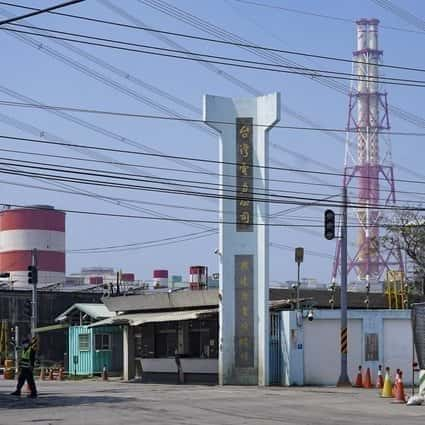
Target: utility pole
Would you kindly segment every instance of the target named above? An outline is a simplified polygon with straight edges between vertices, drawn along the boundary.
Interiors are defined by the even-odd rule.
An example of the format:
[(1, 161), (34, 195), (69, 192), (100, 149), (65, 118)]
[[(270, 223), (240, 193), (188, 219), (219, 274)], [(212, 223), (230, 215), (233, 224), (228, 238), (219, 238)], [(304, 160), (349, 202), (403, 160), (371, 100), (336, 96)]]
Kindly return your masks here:
[(340, 339), (341, 361), (341, 366), (340, 375), (336, 386), (352, 386), (348, 374), (348, 366), (347, 362), (348, 344), (347, 310), (347, 188), (344, 184), (343, 191), (343, 207), (342, 214), (341, 237), (341, 282), (340, 295), (341, 317), (341, 330)]
[[(35, 335), (35, 330), (37, 327), (37, 290), (38, 276), (37, 276), (33, 283), (32, 288), (32, 305), (31, 326), (31, 334), (33, 338)], [(33, 249), (32, 252), (32, 266), (36, 268), (37, 269), (37, 249)], [(35, 274), (37, 275), (38, 274), (38, 270)]]
[(295, 250), (295, 261), (297, 264), (297, 275), (296, 296), (296, 310), (300, 312), (300, 297), (299, 299), (300, 293), (300, 266), (303, 261), (304, 255), (304, 248), (302, 247), (297, 247)]
[(15, 325), (14, 329), (15, 341), (14, 348), (15, 366), (15, 372), (18, 373), (19, 369), (19, 354), (18, 350), (19, 346), (19, 329), (18, 325)]

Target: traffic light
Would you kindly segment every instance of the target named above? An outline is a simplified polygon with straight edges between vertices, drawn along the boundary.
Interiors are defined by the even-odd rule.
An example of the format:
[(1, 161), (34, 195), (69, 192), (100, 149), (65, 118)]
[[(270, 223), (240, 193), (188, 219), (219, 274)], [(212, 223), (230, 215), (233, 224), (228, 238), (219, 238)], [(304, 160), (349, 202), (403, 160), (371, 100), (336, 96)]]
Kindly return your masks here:
[(325, 211), (324, 218), (324, 235), (327, 240), (332, 240), (335, 236), (335, 214), (332, 209), (328, 209)]
[(37, 284), (38, 280), (38, 271), (36, 266), (31, 265), (27, 267), (28, 271), (28, 284), (33, 285)]
[(27, 299), (24, 304), (24, 316), (28, 318), (31, 318), (32, 316), (32, 301)]
[(15, 329), (13, 326), (10, 330), (10, 342), (13, 346), (17, 344), (16, 337)]

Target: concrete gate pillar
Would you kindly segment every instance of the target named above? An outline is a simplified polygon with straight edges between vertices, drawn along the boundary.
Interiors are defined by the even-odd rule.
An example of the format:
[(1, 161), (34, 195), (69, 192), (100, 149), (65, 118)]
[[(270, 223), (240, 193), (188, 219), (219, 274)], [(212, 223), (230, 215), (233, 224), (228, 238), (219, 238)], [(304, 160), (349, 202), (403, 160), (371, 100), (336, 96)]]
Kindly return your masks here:
[(269, 290), (268, 227), (268, 169), (263, 167), (268, 165), (268, 130), (279, 120), (280, 98), (278, 92), (270, 95), (241, 99), (227, 98), (208, 95), (204, 96), (204, 122), (220, 133), (219, 158), (220, 188), (219, 213), (220, 226), (219, 247), (220, 302), (219, 327), (219, 383), (235, 385), (268, 385), (269, 331), (269, 313), (268, 308)]
[(132, 380), (135, 376), (135, 353), (134, 332), (134, 328), (128, 325), (125, 325), (123, 331), (123, 380)]

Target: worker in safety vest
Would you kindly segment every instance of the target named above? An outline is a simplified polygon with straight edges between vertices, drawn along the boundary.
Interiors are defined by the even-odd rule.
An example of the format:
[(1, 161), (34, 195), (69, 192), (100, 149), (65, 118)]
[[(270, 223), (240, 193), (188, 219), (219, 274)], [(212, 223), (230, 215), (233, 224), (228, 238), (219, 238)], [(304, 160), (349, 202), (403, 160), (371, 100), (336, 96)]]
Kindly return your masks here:
[(20, 371), (16, 391), (12, 393), (12, 395), (21, 396), (21, 390), (26, 380), (31, 392), (29, 397), (33, 398), (37, 398), (37, 391), (35, 383), (33, 374), (33, 370), (35, 362), (35, 356), (37, 348), (37, 338), (35, 337), (30, 340), (26, 339), (23, 343), (23, 347), (21, 353), (19, 367)]

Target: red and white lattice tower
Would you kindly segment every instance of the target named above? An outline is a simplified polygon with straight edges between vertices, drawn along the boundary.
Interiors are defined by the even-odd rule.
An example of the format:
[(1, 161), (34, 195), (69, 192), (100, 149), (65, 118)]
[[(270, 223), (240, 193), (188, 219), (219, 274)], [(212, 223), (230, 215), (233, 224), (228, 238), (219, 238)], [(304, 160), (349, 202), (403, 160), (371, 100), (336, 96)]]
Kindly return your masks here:
[[(359, 207), (355, 210), (349, 208), (350, 223), (357, 227), (357, 241), (354, 253), (349, 250), (348, 265), (348, 273), (355, 272), (358, 280), (372, 283), (376, 283), (382, 280), (387, 270), (403, 271), (404, 267), (400, 251), (396, 249), (386, 249), (380, 245), (380, 225), (386, 211), (381, 207), (394, 205), (396, 201), (393, 169), (389, 139), (381, 137), (383, 143), (380, 147), (380, 132), (390, 130), (387, 99), (387, 93), (380, 90), (379, 79), (383, 52), (378, 47), (378, 19), (362, 19), (357, 22), (357, 49), (353, 54), (353, 74), (356, 78), (349, 96), (349, 111), (348, 115), (344, 178), (343, 183), (350, 195), (350, 189), (356, 193), (356, 198), (350, 198), (348, 202)], [(333, 278), (336, 279), (341, 264), (341, 246), (338, 240), (333, 268)]]

